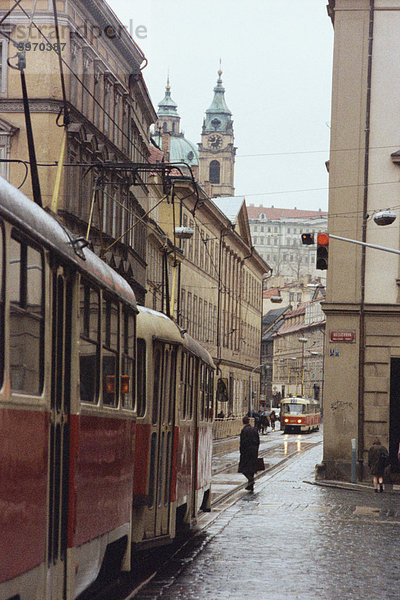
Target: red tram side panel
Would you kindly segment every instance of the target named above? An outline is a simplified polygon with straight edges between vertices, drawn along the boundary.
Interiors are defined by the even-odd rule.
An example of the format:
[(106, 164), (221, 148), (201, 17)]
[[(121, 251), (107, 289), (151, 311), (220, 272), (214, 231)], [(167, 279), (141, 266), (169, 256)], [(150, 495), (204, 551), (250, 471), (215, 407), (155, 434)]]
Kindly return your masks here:
[(35, 568), (44, 562), (46, 554), (46, 525), (48, 438), (48, 414), (44, 411), (1, 409), (0, 408), (0, 488), (1, 492), (0, 509), (0, 529), (1, 533), (0, 554), (0, 584)]
[(107, 532), (129, 523), (132, 499), (134, 420), (103, 418), (85, 415), (72, 415), (70, 427), (78, 433), (73, 436), (78, 445), (73, 449), (76, 455), (74, 471), (70, 473), (70, 477), (74, 507), (70, 541), (70, 546), (79, 546)]

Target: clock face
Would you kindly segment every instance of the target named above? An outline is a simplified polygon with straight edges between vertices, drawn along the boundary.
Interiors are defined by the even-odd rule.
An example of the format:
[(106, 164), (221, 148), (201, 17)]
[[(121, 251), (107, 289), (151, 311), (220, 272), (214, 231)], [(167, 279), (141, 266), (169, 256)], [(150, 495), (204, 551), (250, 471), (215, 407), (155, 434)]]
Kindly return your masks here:
[(211, 148), (218, 149), (222, 147), (222, 143), (223, 141), (221, 136), (214, 134), (213, 134), (208, 137), (208, 144)]

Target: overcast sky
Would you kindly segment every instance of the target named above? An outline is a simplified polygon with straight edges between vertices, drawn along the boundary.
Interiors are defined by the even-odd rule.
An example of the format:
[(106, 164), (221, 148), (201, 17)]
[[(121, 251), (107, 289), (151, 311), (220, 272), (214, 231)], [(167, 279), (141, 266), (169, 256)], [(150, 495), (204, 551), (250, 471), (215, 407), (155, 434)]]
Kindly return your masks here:
[(233, 115), (237, 155), (235, 171), (236, 194), (245, 196), (248, 204), (317, 210), (327, 210), (328, 180), (325, 163), (329, 156), (329, 137), (333, 40), (333, 28), (326, 11), (327, 0), (107, 0), (150, 62), (143, 72), (155, 108), (164, 96), (166, 80), (169, 71), (172, 97), (178, 105), (182, 128), (187, 138), (196, 143), (200, 141), (202, 123), (205, 111), (211, 103), (221, 57), (226, 101)]

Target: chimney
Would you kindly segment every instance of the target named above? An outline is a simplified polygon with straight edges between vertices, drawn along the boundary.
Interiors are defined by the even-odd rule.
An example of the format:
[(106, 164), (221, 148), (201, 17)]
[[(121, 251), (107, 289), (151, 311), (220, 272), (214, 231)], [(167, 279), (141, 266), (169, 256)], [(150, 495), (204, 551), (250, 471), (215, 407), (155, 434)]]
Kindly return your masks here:
[(170, 161), (170, 146), (171, 136), (169, 132), (166, 132), (162, 131), (162, 138), (161, 136), (162, 142), (162, 150), (164, 154), (165, 159), (166, 163)]

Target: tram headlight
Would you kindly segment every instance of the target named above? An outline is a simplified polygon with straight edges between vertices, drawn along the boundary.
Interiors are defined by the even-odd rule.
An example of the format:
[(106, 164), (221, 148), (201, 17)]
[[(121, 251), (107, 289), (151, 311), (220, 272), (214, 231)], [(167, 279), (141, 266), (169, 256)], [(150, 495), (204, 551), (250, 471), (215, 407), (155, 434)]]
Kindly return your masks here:
[(289, 421), (288, 417), (287, 419), (286, 417), (284, 420), (285, 423), (288, 423)]
[(302, 423), (302, 419), (298, 419), (297, 422), (297, 423), (301, 424)]

